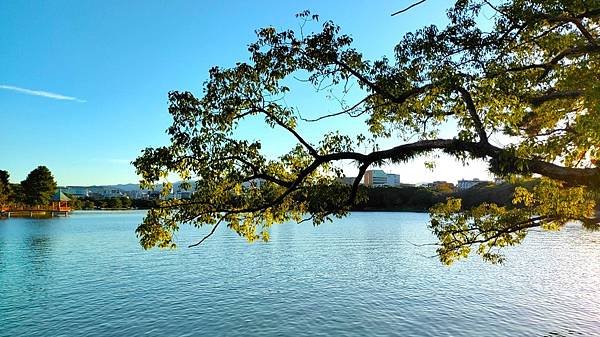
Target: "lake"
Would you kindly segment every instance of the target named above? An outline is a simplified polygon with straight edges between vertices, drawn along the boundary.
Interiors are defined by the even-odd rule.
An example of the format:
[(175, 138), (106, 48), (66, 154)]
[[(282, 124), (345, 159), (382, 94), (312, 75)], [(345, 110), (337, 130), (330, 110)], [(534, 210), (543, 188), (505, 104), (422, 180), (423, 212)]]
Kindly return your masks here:
[(431, 257), (435, 248), (415, 244), (436, 242), (427, 228), (428, 215), (416, 213), (354, 213), (346, 218), (316, 227), (306, 224), (285, 224), (272, 227), (272, 242), (250, 244), (224, 227), (197, 248), (185, 248), (207, 232), (185, 228), (178, 234), (179, 249), (143, 251), (138, 244), (134, 231), (145, 212), (76, 212), (69, 217), (42, 220), (12, 219), (0, 221), (0, 336), (244, 336), (600, 336), (600, 233), (586, 231), (574, 225), (555, 233), (533, 231), (522, 245), (507, 249), (507, 262), (501, 266), (485, 264), (476, 256), (447, 268)]

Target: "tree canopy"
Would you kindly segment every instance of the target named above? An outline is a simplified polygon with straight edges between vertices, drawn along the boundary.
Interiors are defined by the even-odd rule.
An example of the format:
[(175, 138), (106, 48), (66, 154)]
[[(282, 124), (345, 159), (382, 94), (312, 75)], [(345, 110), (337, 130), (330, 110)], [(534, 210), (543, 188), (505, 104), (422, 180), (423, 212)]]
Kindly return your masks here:
[[(169, 92), (169, 111), (174, 121), (167, 131), (172, 140), (168, 146), (145, 149), (134, 164), (148, 187), (175, 173), (196, 188), (191, 201), (167, 201), (150, 211), (136, 231), (144, 248), (174, 246), (173, 235), (181, 223), (212, 227), (211, 234), (222, 223), (249, 240), (269, 240), (268, 229), (273, 223), (310, 220), (315, 224), (347, 214), (350, 207), (366, 197), (358, 187), (366, 170), (373, 165), (404, 162), (432, 151), (440, 151), (465, 161), (476, 159), (488, 161), (491, 172), (508, 179), (524, 179), (537, 175), (543, 180), (530, 188), (516, 188), (512, 207), (485, 203), (470, 209), (463, 208), (460, 199), (452, 198), (432, 208), (430, 228), (439, 239), (438, 253), (443, 263), (450, 263), (475, 251), (490, 262), (503, 260), (497, 249), (522, 242), (529, 228), (558, 229), (569, 221), (579, 221), (587, 228), (597, 228), (594, 202), (600, 182), (600, 38), (600, 0), (514, 0), (497, 3), (485, 0), (457, 0), (447, 12), (449, 22), (445, 27), (429, 26), (402, 36), (392, 56), (368, 61), (353, 45), (353, 39), (331, 21), (324, 22), (317, 31), (305, 33), (305, 24), (317, 25), (318, 16), (305, 12), (298, 15), (304, 27), (298, 30), (278, 30), (272, 27), (257, 30), (257, 41), (249, 45), (250, 60), (228, 68), (213, 67), (199, 97), (189, 92)], [(341, 102), (340, 111), (305, 119), (301, 107), (287, 105), (285, 98), (294, 95), (299, 84), (342, 94), (362, 95), (354, 102)], [(298, 143), (285, 154), (273, 159), (263, 152), (260, 139), (240, 138), (240, 122), (253, 118), (263, 118), (265, 127), (282, 129)], [(364, 118), (369, 132), (355, 136), (348, 129), (332, 132), (317, 140), (303, 137), (302, 126), (334, 118)], [(351, 187), (334, 179), (342, 174), (339, 162), (352, 160), (359, 172)], [(456, 134), (450, 138), (440, 138), (440, 128), (456, 125)], [(396, 147), (381, 148), (381, 140), (395, 141)], [(505, 145), (492, 141), (501, 138)]]
[(9, 180), (9, 174), (8, 172), (4, 170), (0, 170), (0, 207), (7, 203), (7, 202), (9, 198), (10, 189)]
[(45, 205), (49, 203), (56, 189), (57, 185), (49, 169), (44, 166), (39, 166), (29, 173), (25, 180), (21, 182), (24, 202), (29, 205)]

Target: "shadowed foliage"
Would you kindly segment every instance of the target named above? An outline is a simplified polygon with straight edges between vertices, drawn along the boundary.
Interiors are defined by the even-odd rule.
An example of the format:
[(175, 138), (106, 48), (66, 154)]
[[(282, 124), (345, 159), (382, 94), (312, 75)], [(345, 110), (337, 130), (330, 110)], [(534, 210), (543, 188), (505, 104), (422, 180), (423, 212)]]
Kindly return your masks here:
[(9, 198), (10, 191), (9, 174), (8, 172), (4, 170), (0, 170), (0, 208), (8, 202)]

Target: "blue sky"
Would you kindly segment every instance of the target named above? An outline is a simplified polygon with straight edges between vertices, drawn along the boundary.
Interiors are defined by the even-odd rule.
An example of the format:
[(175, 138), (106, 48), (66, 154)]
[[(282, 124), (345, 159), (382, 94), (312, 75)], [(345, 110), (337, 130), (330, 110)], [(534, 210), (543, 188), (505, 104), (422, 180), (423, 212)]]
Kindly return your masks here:
[[(2, 128), (0, 135), (0, 169), (8, 170), (14, 183), (24, 179), (27, 173), (39, 165), (48, 165), (60, 185), (78, 185), (128, 183), (138, 181), (131, 163), (144, 147), (163, 145), (168, 141), (164, 131), (171, 123), (167, 110), (167, 93), (171, 90), (187, 90), (199, 93), (211, 65), (232, 66), (235, 62), (248, 60), (247, 45), (253, 41), (255, 29), (269, 25), (279, 28), (297, 28), (298, 22), (293, 15), (307, 8), (323, 18), (333, 20), (355, 39), (355, 46), (371, 59), (389, 54), (402, 34), (428, 24), (444, 22), (444, 10), (437, 1), (427, 2), (400, 16), (391, 18), (390, 14), (408, 5), (410, 1), (397, 0), (372, 2), (358, 1), (106, 1), (0, 1), (0, 117)], [(443, 157), (440, 163), (443, 169), (430, 172), (423, 168), (422, 161), (386, 168), (400, 174), (404, 182), (477, 177), (486, 178), (482, 163), (465, 168)], [(290, 142), (280, 142), (277, 135), (267, 136), (266, 142), (273, 145), (267, 150), (279, 154)], [(332, 124), (326, 124), (310, 136), (331, 127), (353, 127), (342, 119)], [(253, 124), (245, 132), (249, 135), (263, 133), (259, 124)], [(294, 99), (301, 104), (303, 98), (301, 93)]]

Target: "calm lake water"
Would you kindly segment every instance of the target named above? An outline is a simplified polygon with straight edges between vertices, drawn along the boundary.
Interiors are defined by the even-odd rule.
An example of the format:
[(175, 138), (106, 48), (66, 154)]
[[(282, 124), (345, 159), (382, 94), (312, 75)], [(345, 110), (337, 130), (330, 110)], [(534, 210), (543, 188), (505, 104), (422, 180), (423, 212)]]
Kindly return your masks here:
[(184, 230), (177, 236), (181, 248), (171, 251), (142, 251), (133, 232), (144, 212), (79, 212), (69, 217), (48, 220), (14, 219), (0, 221), (0, 336), (141, 336), (273, 336), (563, 336), (600, 336), (600, 233), (591, 233), (572, 225), (557, 233), (531, 233), (524, 244), (509, 250), (507, 263), (502, 266), (487, 265), (475, 257), (447, 268), (431, 257), (434, 249), (411, 244), (436, 242), (426, 227), (428, 215), (412, 213), (355, 213), (344, 219), (315, 228), (308, 224), (286, 224), (273, 227), (271, 243), (249, 244), (224, 228), (198, 248), (184, 248), (185, 244), (201, 237), (204, 232)]

